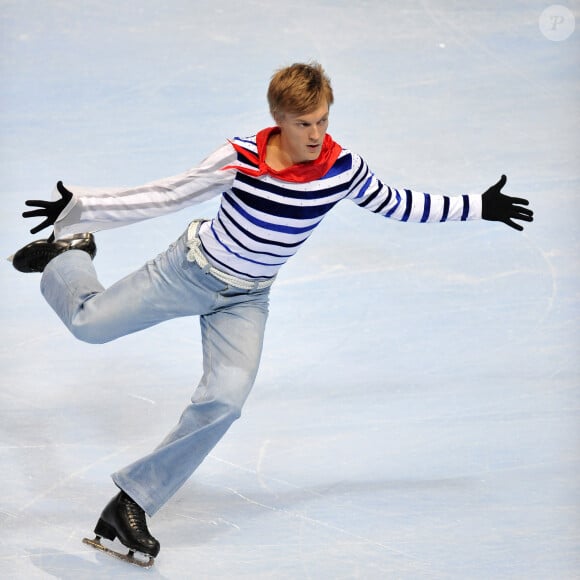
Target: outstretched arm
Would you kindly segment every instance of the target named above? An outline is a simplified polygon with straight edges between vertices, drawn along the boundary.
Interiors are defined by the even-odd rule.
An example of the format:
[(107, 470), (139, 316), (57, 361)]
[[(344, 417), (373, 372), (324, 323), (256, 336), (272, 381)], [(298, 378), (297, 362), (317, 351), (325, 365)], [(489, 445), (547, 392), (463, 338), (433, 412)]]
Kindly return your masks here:
[(235, 174), (234, 170), (225, 170), (224, 167), (235, 160), (236, 152), (230, 144), (226, 143), (198, 165), (180, 174), (135, 187), (123, 188), (90, 188), (78, 186), (64, 186), (60, 181), (53, 193), (53, 201), (27, 200), (26, 205), (38, 208), (22, 213), (25, 218), (45, 218), (42, 222), (31, 230), (33, 234), (49, 226), (53, 226), (53, 232), (57, 239), (70, 234), (90, 232), (127, 225), (180, 210), (216, 196), (229, 187)]
[(533, 212), (525, 207), (529, 204), (528, 200), (504, 195), (501, 191), (507, 180), (505, 175), (494, 185), (481, 194), (457, 195), (452, 196), (423, 193), (407, 189), (399, 190), (383, 184), (368, 167), (366, 163), (358, 156), (353, 155), (353, 186), (348, 196), (360, 206), (385, 217), (407, 222), (432, 222), (465, 221), (476, 219), (500, 221), (517, 230), (522, 231), (524, 227), (512, 220), (521, 220), (527, 222), (533, 221)]
[(507, 180), (506, 176), (502, 175), (499, 181), (488, 189), (482, 196), (482, 219), (492, 221), (500, 221), (519, 231), (524, 230), (523, 226), (513, 221), (515, 219), (529, 222), (533, 222), (533, 211), (525, 207), (520, 207), (530, 205), (527, 199), (511, 197), (500, 192)]

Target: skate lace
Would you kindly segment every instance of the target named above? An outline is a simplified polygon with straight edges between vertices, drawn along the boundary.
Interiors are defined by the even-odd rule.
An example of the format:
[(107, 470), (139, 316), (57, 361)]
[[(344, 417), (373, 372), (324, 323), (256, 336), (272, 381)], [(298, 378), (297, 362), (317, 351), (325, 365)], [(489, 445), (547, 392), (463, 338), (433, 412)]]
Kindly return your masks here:
[(140, 534), (150, 537), (149, 531), (147, 527), (145, 515), (144, 511), (132, 500), (128, 497), (124, 497), (123, 502), (125, 505), (127, 520), (131, 528)]

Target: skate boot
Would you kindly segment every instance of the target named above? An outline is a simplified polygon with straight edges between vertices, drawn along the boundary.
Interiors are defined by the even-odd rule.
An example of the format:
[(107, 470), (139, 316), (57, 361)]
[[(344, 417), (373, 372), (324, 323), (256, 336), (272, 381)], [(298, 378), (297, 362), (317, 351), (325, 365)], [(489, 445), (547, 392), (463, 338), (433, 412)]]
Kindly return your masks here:
[(14, 268), (21, 272), (27, 273), (34, 272), (43, 272), (47, 264), (54, 258), (64, 252), (72, 249), (86, 251), (90, 256), (92, 260), (96, 254), (96, 247), (94, 236), (90, 233), (76, 234), (68, 238), (55, 241), (48, 240), (37, 240), (28, 244), (15, 253), (11, 258)]
[[(160, 550), (160, 544), (150, 533), (147, 527), (145, 511), (125, 493), (121, 491), (118, 495), (114, 497), (104, 509), (94, 530), (96, 537), (93, 541), (84, 538), (83, 542), (118, 558), (143, 567), (148, 567), (152, 565)], [(116, 538), (130, 550), (127, 556), (106, 547), (99, 540), (103, 538), (112, 541)], [(149, 556), (149, 561), (144, 561), (134, 557), (135, 550)]]

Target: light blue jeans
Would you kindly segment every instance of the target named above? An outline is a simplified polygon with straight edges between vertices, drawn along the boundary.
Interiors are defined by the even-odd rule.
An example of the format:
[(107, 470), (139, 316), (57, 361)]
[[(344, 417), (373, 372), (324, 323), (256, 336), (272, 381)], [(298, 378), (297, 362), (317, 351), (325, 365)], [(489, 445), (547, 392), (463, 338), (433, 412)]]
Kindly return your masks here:
[(46, 268), (42, 277), (41, 290), (47, 301), (75, 337), (90, 343), (104, 343), (173, 318), (194, 315), (200, 315), (203, 353), (203, 376), (178, 423), (157, 448), (147, 455), (113, 474), (113, 481), (132, 498), (151, 516), (180, 488), (239, 416), (257, 375), (268, 311), (269, 289), (243, 290), (225, 284), (187, 260), (187, 238), (186, 233), (164, 252), (138, 270), (106, 289), (99, 282), (92, 262), (87, 252), (70, 250), (53, 259)]

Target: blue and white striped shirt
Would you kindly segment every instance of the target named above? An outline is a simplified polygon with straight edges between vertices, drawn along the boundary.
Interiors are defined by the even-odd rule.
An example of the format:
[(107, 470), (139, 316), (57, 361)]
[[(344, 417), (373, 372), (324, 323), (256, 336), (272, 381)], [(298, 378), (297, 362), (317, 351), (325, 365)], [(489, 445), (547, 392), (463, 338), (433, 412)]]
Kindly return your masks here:
[[(246, 279), (267, 278), (274, 276), (285, 262), (294, 255), (329, 211), (342, 199), (349, 199), (361, 207), (383, 216), (401, 221), (428, 222), (462, 221), (481, 218), (481, 195), (444, 196), (392, 188), (382, 183), (359, 155), (344, 148), (330, 169), (322, 178), (306, 182), (285, 181), (270, 174), (254, 176), (243, 171), (256, 169), (250, 160), (240, 154), (229, 141), (197, 166), (179, 175), (134, 188), (109, 188), (93, 189), (71, 186), (73, 198), (55, 224), (55, 236), (112, 228), (176, 211), (221, 194), (221, 202), (216, 216), (202, 225), (199, 233), (203, 250), (211, 264), (224, 271)], [(243, 139), (237, 138), (232, 142), (257, 155), (255, 137)]]

